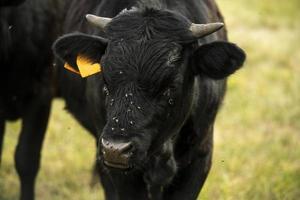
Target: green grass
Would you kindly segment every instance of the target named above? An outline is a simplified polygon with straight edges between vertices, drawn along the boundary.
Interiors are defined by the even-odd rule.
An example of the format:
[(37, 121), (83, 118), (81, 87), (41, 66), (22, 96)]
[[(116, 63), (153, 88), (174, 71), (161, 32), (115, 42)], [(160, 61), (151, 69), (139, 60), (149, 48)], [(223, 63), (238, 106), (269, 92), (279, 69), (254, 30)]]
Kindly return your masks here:
[[(98, 183), (94, 188), (89, 187), (92, 180), (92, 171), (94, 163), (95, 153), (95, 139), (81, 127), (77, 123), (70, 115), (63, 110), (64, 104), (62, 101), (55, 100), (50, 122), (45, 141), (44, 146), (41, 169), (37, 181), (37, 199), (50, 200), (68, 199), (83, 200), (83, 199), (96, 200), (103, 199), (102, 191)], [(14, 167), (13, 156), (20, 126), (20, 122), (16, 123), (8, 123), (4, 145), (3, 160), (0, 170), (0, 200), (14, 200), (18, 198), (19, 182)]]
[[(240, 45), (248, 54), (247, 62), (244, 68), (230, 79), (226, 100), (217, 120), (216, 126), (214, 156), (213, 166), (199, 199), (208, 200), (214, 199), (221, 200), (296, 200), (300, 198), (300, 64), (300, 11), (300, 1), (296, 0), (283, 1), (275, 0), (217, 0), (225, 18), (228, 27), (230, 40)], [(94, 189), (89, 186), (92, 176), (91, 171), (93, 164), (95, 149), (94, 139), (87, 133), (73, 120), (71, 116), (63, 111), (63, 102), (55, 100), (44, 148), (42, 164), (37, 183), (37, 199), (50, 200), (76, 199), (81, 200), (103, 199), (103, 195), (99, 184)], [(0, 169), (0, 200), (17, 200), (19, 183), (13, 165), (13, 154), (18, 135), (20, 122), (7, 124), (2, 165)]]

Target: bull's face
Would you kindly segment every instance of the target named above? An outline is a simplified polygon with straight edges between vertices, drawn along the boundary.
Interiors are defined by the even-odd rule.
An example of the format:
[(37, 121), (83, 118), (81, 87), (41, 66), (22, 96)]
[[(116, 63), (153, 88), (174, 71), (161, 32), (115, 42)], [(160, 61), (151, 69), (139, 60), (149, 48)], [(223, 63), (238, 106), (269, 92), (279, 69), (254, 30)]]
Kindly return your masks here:
[(54, 50), (59, 57), (77, 70), (76, 56), (86, 57), (90, 63), (100, 63), (102, 68), (102, 78), (95, 81), (103, 93), (101, 97), (104, 103), (100, 105), (106, 112), (106, 123), (100, 136), (100, 155), (106, 165), (111, 167), (125, 169), (133, 167), (142, 167), (155, 153), (163, 151), (163, 144), (178, 133), (183, 125), (193, 106), (194, 95), (193, 88), (195, 75), (205, 76), (216, 79), (222, 79), (231, 74), (241, 66), (245, 58), (243, 51), (233, 44), (226, 42), (216, 42), (200, 46), (196, 43), (198, 39), (216, 31), (220, 28), (220, 24), (215, 24), (203, 26), (192, 25), (183, 17), (170, 12), (152, 10), (140, 12), (139, 11), (124, 13), (111, 20), (106, 18), (98, 18), (94, 16), (88, 16), (89, 21), (104, 29), (107, 35), (107, 39), (96, 36), (91, 36), (83, 34), (72, 34), (61, 37), (54, 45)]
[[(184, 113), (180, 113), (182, 103), (182, 99), (188, 99), (183, 90), (184, 84), (184, 72), (181, 72), (184, 60), (182, 57), (182, 47), (175, 43), (169, 43), (157, 40), (158, 41), (113, 41), (109, 43), (106, 52), (101, 61), (103, 69), (104, 89), (106, 100), (107, 122), (104, 128), (102, 136), (102, 150), (103, 156), (107, 164), (112, 166), (127, 167), (132, 164), (137, 165), (144, 164), (148, 155), (159, 149), (155, 148), (170, 135), (175, 131), (174, 129), (182, 120)], [(179, 120), (175, 117), (182, 118)]]

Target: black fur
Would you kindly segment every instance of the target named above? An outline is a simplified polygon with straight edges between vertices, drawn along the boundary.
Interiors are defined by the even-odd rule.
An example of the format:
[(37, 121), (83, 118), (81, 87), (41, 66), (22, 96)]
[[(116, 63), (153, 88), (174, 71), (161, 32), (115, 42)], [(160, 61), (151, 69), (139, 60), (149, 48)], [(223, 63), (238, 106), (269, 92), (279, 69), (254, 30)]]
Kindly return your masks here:
[(76, 59), (78, 55), (84, 56), (85, 57), (94, 63), (100, 62), (101, 56), (104, 54), (106, 46), (107, 41), (104, 39), (100, 37), (94, 36), (90, 36), (86, 34), (83, 34), (79, 33), (77, 34), (69, 34), (64, 36), (60, 38), (54, 43), (56, 55), (62, 60), (68, 63), (72, 66), (77, 70), (78, 70), (77, 64), (76, 63)]
[(0, 80), (0, 158), (1, 156), (5, 122), (8, 120), (13, 120), (22, 119), (22, 124), (21, 131), (15, 155), (16, 170), (20, 178), (21, 200), (34, 200), (34, 185), (40, 162), (40, 153), (47, 125), (53, 92), (53, 54), (51, 50), (51, 46), (61, 29), (58, 25), (62, 18), (61, 14), (62, 1), (58, 0), (27, 0), (26, 2), (18, 1), (2, 1), (0, 5), (6, 7), (0, 7), (0, 66), (2, 76)]
[(196, 68), (195, 70), (197, 74), (203, 74), (211, 78), (217, 79), (221, 79), (225, 78), (239, 69), (242, 65), (245, 59), (245, 55), (242, 49), (241, 49), (234, 44), (226, 42), (214, 42), (209, 44), (206, 44), (197, 49), (194, 55), (194, 65)]
[[(97, 47), (74, 40), (70, 43), (67, 38), (80, 37), (80, 34), (68, 35), (56, 42), (53, 48), (56, 53), (63, 61), (58, 69), (60, 78), (60, 89), (70, 111), (85, 127), (93, 127), (99, 135), (99, 142), (103, 138), (108, 141), (132, 142), (132, 155), (129, 160), (130, 169), (126, 171), (105, 166), (103, 162), (102, 145), (98, 146), (98, 156), (102, 182), (105, 192), (106, 199), (196, 199), (208, 174), (211, 164), (213, 127), (215, 118), (225, 93), (226, 85), (226, 78), (241, 66), (245, 58), (243, 51), (233, 44), (226, 42), (226, 33), (224, 29), (216, 33), (203, 38), (196, 39), (189, 30), (191, 22), (205, 23), (223, 20), (213, 0), (193, 1), (172, 0), (124, 1), (121, 7), (117, 0), (104, 0), (98, 4), (93, 4), (95, 9), (89, 9), (89, 3), (82, 9), (90, 13), (107, 17), (115, 17), (107, 26), (104, 33), (81, 22), (76, 24), (72, 19), (76, 12), (70, 11), (66, 21), (67, 33), (75, 30), (97, 35), (108, 39), (105, 52)], [(103, 71), (84, 80), (75, 75), (65, 71), (62, 67), (63, 62), (69, 61), (63, 52), (72, 49), (72, 55), (76, 55), (81, 52), (83, 47), (88, 57), (95, 57), (100, 61)], [(76, 5), (85, 1), (79, 0), (70, 7), (79, 9)], [(89, 40), (99, 41), (91, 36)], [(224, 42), (215, 42), (220, 39)]]
[(21, 4), (26, 1), (24, 0), (0, 0), (0, 6), (16, 6)]
[(149, 40), (153, 39), (173, 41), (184, 42), (188, 42), (194, 40), (191, 33), (188, 29), (190, 24), (186, 18), (178, 14), (174, 14), (172, 11), (166, 10), (162, 11), (151, 8), (146, 7), (146, 8), (132, 12), (125, 12), (117, 16), (109, 25), (106, 30), (107, 35), (110, 40), (117, 40), (121, 39), (128, 40)]

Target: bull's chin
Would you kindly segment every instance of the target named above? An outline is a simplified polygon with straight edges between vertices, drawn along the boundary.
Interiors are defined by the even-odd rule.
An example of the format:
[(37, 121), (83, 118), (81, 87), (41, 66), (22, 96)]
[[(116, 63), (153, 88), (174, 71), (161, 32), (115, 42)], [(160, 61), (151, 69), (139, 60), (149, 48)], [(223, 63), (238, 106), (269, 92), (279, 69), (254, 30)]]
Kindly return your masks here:
[(130, 168), (128, 164), (121, 163), (117, 163), (106, 161), (104, 161), (104, 164), (109, 167), (117, 169), (123, 169), (121, 170), (129, 169)]

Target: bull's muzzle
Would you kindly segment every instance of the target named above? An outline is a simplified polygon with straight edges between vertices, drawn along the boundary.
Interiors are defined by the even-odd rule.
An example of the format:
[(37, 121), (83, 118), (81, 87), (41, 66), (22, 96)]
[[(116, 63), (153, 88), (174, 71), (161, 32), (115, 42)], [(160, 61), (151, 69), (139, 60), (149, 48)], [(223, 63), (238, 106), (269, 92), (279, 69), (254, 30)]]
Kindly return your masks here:
[(133, 146), (131, 142), (125, 142), (109, 141), (105, 139), (101, 140), (103, 159), (104, 157), (104, 164), (110, 167), (122, 169), (126, 169), (129, 168), (129, 158), (130, 158), (132, 154)]

